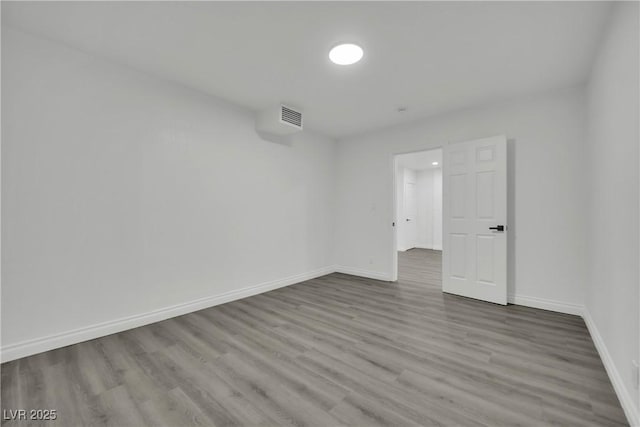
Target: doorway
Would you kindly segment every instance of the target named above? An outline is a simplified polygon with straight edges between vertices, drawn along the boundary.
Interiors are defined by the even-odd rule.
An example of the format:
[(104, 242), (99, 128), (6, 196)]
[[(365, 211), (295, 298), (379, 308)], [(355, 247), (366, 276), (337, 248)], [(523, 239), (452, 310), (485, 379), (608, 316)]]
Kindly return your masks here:
[[(505, 134), (489, 137), (447, 144), (440, 149), (393, 155), (394, 188), (393, 207), (395, 211), (392, 237), (392, 280), (402, 279), (399, 274), (399, 260), (406, 265), (405, 269), (417, 271), (418, 276), (408, 277), (409, 281), (418, 278), (422, 274), (415, 268), (423, 265), (418, 258), (417, 264), (411, 263), (407, 255), (413, 250), (427, 248), (431, 255), (440, 250), (441, 267), (440, 280), (443, 292), (503, 305), (507, 305), (507, 142)], [(431, 186), (440, 196), (430, 220), (420, 215), (420, 197), (425, 194), (419, 187), (421, 172), (425, 166), (425, 160), (434, 155), (440, 155), (439, 160), (430, 159), (432, 170), (439, 170), (439, 183)], [(421, 223), (431, 224), (431, 240), (424, 240), (424, 235), (420, 235)], [(415, 221), (416, 225), (406, 225)]]
[(399, 280), (409, 280), (431, 285), (441, 287), (442, 231), (442, 148), (395, 155), (394, 166), (396, 188), (395, 195), (396, 238), (395, 243), (397, 276)]
[(442, 283), (444, 292), (503, 305), (507, 304), (507, 150), (507, 142), (505, 134), (450, 144), (446, 145), (443, 151), (443, 191), (444, 195), (443, 224), (443, 262)]

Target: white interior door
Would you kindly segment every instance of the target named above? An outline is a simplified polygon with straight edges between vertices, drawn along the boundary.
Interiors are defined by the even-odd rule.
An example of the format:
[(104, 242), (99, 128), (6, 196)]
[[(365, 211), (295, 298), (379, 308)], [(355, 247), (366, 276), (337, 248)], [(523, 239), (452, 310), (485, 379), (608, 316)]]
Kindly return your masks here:
[(507, 227), (506, 136), (498, 136), (460, 143), (451, 144), (444, 147), (443, 191), (443, 291), (450, 293), (500, 304), (507, 304)]
[(405, 250), (414, 248), (416, 246), (417, 234), (417, 213), (416, 190), (416, 183), (405, 179), (404, 188), (404, 220), (405, 224), (404, 228), (405, 232)]

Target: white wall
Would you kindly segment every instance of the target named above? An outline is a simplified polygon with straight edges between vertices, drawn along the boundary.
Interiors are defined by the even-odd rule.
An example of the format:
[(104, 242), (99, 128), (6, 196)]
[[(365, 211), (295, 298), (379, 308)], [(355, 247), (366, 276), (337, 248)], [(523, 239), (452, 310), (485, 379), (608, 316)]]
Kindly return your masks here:
[(253, 114), (199, 93), (47, 41), (2, 28), (2, 249), (2, 345), (4, 352), (27, 341), (53, 337), (83, 328), (238, 290), (268, 282), (320, 274), (332, 266), (335, 142), (305, 131), (290, 146), (262, 141), (254, 131)]
[(417, 239), (416, 237), (417, 247), (432, 249), (433, 243), (433, 196), (433, 185), (432, 172), (429, 170), (422, 170), (416, 172), (417, 204), (418, 215), (417, 222)]
[[(639, 119), (640, 115), (639, 98), (639, 10), (637, 1), (615, 4), (607, 33), (594, 66), (588, 89), (588, 183), (589, 187), (588, 228), (589, 265), (586, 298), (587, 321), (591, 321), (592, 336), (596, 332), (601, 340), (600, 350), (608, 370), (632, 424), (640, 425), (638, 402), (640, 397), (634, 384), (631, 360), (639, 360), (639, 285), (640, 281), (639, 266), (639, 146), (640, 142)], [(594, 336), (597, 345), (599, 337)]]
[(448, 141), (460, 141), (500, 134), (508, 136), (509, 256), (509, 293), (531, 298), (529, 302), (559, 302), (565, 308), (579, 310), (584, 300), (584, 283), (586, 279), (585, 242), (585, 210), (586, 202), (583, 158), (585, 131), (584, 88), (575, 88), (479, 108), (474, 108), (430, 118), (416, 123), (347, 139), (338, 143), (336, 247), (337, 262), (352, 271), (359, 271), (373, 277), (391, 278), (393, 269), (392, 154), (435, 148)]
[(418, 227), (417, 247), (429, 249), (442, 250), (442, 172), (441, 167), (417, 171), (417, 186), (418, 194), (417, 198), (418, 208), (417, 229)]

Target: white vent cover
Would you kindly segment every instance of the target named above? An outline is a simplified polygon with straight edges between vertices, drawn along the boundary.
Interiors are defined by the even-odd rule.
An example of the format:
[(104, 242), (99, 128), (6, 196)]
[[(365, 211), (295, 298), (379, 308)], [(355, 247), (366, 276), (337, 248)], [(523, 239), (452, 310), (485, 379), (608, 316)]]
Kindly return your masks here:
[(281, 104), (274, 108), (270, 108), (263, 111), (258, 114), (256, 122), (256, 131), (276, 135), (286, 135), (298, 132), (303, 130), (303, 113), (299, 109), (289, 106)]

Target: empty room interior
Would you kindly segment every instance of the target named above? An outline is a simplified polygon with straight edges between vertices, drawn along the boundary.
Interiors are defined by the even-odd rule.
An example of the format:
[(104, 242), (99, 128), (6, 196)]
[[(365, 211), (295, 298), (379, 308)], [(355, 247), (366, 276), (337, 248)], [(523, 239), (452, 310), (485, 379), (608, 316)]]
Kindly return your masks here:
[(1, 426), (32, 426), (640, 426), (640, 3), (633, 1), (411, 2), (1, 1)]

